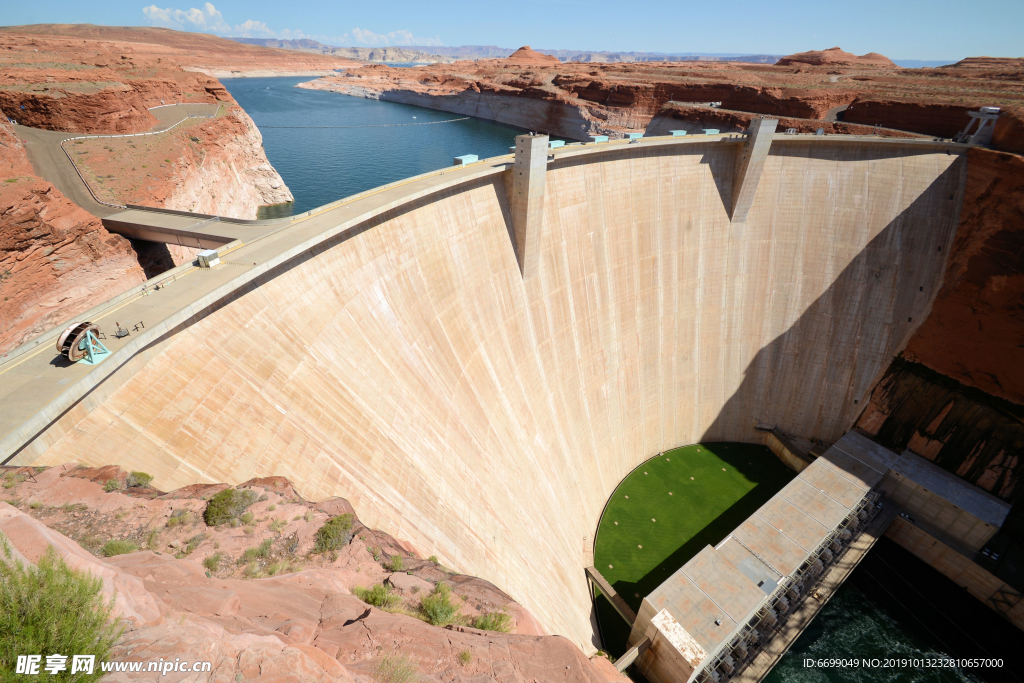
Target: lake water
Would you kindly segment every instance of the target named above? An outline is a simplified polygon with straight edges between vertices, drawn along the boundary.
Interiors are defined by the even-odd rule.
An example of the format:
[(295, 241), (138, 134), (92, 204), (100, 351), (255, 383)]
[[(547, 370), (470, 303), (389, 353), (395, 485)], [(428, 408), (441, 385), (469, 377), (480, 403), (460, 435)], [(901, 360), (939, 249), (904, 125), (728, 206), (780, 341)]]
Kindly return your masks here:
[(292, 215), (392, 182), (452, 165), (454, 157), (474, 153), (482, 159), (507, 153), (517, 135), (528, 131), (504, 125), (409, 105), (358, 98), (331, 92), (301, 89), (293, 86), (311, 77), (221, 79), (227, 89), (259, 126), (268, 158), (296, 197), (294, 203), (261, 209), (260, 217)]

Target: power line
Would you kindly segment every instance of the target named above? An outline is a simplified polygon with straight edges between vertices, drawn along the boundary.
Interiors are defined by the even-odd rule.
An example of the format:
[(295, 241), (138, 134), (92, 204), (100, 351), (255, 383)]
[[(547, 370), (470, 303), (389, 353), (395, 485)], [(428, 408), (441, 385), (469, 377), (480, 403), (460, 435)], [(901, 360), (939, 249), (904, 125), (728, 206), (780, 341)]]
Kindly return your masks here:
[(364, 128), (387, 127), (413, 126), (438, 124), (455, 122), (467, 120), (472, 117), (464, 117), (449, 120), (396, 124), (378, 124), (366, 125), (344, 126), (276, 126), (258, 125), (258, 129), (347, 129)]

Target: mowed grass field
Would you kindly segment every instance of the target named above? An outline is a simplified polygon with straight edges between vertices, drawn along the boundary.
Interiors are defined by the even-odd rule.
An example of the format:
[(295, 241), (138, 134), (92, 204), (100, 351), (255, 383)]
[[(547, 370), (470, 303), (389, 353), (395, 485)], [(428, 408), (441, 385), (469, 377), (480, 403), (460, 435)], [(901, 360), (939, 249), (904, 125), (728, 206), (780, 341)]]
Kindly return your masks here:
[[(768, 448), (758, 445), (735, 443), (709, 443), (692, 445), (666, 452), (646, 462), (629, 475), (616, 489), (608, 503), (596, 535), (595, 566), (633, 609), (638, 610), (643, 598), (707, 545), (716, 545), (795, 476)], [(598, 600), (598, 613), (607, 650), (618, 656), (616, 641), (621, 640), (623, 651), (628, 628), (604, 600)]]

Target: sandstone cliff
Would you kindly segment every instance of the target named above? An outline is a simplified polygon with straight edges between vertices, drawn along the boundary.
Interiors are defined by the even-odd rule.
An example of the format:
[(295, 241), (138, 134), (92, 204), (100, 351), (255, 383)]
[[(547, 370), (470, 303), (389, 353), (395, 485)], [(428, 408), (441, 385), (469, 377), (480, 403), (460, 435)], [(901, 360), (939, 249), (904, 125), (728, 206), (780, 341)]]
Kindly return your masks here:
[(35, 175), (22, 145), (7, 122), (0, 123), (0, 284), (0, 351), (8, 350), (68, 318), (145, 280), (145, 275), (128, 240), (106, 232), (98, 219), (71, 202), (52, 185)]
[[(1005, 108), (992, 142), (996, 148), (1012, 151), (1024, 150), (1024, 96), (1014, 84), (1021, 78), (1019, 60), (983, 60), (935, 69), (900, 69), (880, 55), (855, 56), (835, 50), (791, 56), (786, 64), (774, 65), (734, 62), (651, 62), (620, 64), (549, 63), (549, 57), (524, 48), (507, 59), (488, 59), (407, 69), (367, 66), (299, 86), (358, 96), (397, 101), (491, 120), (580, 140), (599, 133), (617, 137), (627, 131), (644, 130), (667, 107), (689, 107), (716, 102), (724, 109), (756, 115), (844, 122), (871, 127), (878, 125), (907, 132), (948, 137), (963, 129), (969, 120), (966, 111), (989, 105)], [(827, 126), (830, 132), (845, 132), (842, 126)]]
[(980, 149), (969, 151), (967, 184), (956, 239), (949, 257), (944, 284), (935, 301), (930, 315), (911, 339), (906, 350), (906, 356), (962, 383), (1018, 404), (1024, 404), (1024, 264), (1021, 258), (1024, 247), (1024, 157)]
[[(159, 120), (151, 108), (167, 103), (206, 104), (216, 119), (191, 119), (165, 133), (140, 137), (83, 139), (67, 145), (97, 197), (112, 203), (133, 203), (243, 218), (255, 218), (259, 207), (292, 200), (291, 193), (265, 156), (259, 131), (216, 78), (181, 67), (186, 58), (210, 53), (185, 51), (197, 39), (185, 37), (185, 47), (170, 48), (155, 44), (95, 40), (45, 34), (41, 27), (19, 27), (24, 33), (0, 30), (0, 111), (26, 126), (84, 134), (122, 135), (149, 131)], [(192, 259), (195, 249), (146, 243), (133, 244), (104, 230), (98, 219), (72, 203), (31, 167), (24, 148), (5, 118), (0, 126), (0, 272), (4, 299), (0, 304), (0, 350), (7, 350), (63, 321), (167, 269)], [(295, 66), (291, 52), (285, 54), (284, 66)], [(265, 57), (253, 66), (274, 65)], [(90, 27), (63, 27), (72, 33)], [(251, 48), (224, 41), (244, 52)], [(101, 35), (111, 31), (92, 26)], [(157, 31), (158, 37), (178, 33)]]
[(810, 51), (789, 55), (782, 58), (775, 64), (779, 66), (790, 66), (803, 64), (817, 66), (864, 66), (898, 68), (896, 64), (886, 57), (880, 54), (872, 52), (860, 56), (846, 52), (837, 46), (821, 51)]
[[(351, 530), (335, 553), (314, 553), (315, 534), (329, 518), (353, 511), (342, 498), (312, 504), (297, 496), (288, 481), (280, 477), (252, 480), (238, 487), (260, 496), (241, 524), (208, 527), (201, 518), (207, 500), (227, 485), (192, 486), (165, 494), (147, 487), (123, 488), (127, 473), (115, 467), (77, 468), (72, 464), (48, 469), (0, 468), (6, 502), (0, 502), (0, 529), (21, 561), (35, 561), (50, 544), (71, 567), (99, 576), (126, 630), (111, 654), (115, 662), (184, 658), (212, 662), (212, 681), (370, 681), (382, 652), (406, 657), (420, 676), (452, 682), (498, 680), (604, 683), (625, 682), (604, 659), (589, 660), (565, 639), (544, 635), (527, 612), (494, 586), (474, 577), (455, 574), (431, 560), (420, 559), (409, 545), (354, 521)], [(449, 585), (459, 606), (456, 624), (446, 629), (426, 624), (417, 607), (439, 582)], [(385, 611), (368, 605), (353, 594), (356, 589), (384, 583), (400, 601)], [(463, 624), (484, 613), (510, 614), (511, 632), (483, 631)], [(100, 547), (110, 539), (128, 540), (145, 549), (105, 558)], [(115, 673), (104, 680), (139, 680)], [(107, 482), (116, 482), (118, 491), (106, 493)], [(393, 571), (399, 560), (405, 569)]]
[(224, 103), (215, 118), (192, 118), (169, 132), (146, 137), (96, 138), (75, 141), (69, 144), (78, 166), (99, 198), (110, 203), (137, 204), (248, 219), (255, 218), (260, 206), (292, 201), (292, 195), (279, 175), (268, 162), (262, 146), (262, 136), (250, 117), (236, 104)]

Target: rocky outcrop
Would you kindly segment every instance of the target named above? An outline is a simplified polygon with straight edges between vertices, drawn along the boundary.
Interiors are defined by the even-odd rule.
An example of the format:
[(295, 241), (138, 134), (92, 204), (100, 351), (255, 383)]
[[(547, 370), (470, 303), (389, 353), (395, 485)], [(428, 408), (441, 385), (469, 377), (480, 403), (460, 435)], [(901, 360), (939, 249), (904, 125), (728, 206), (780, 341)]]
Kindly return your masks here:
[(1024, 263), (1019, 256), (1024, 250), (1024, 157), (980, 149), (971, 149), (968, 155), (968, 174), (959, 227), (949, 258), (943, 287), (936, 298), (929, 316), (908, 343), (906, 356), (965, 385), (1018, 404), (1024, 404), (1024, 309)]
[[(421, 676), (444, 681), (573, 681), (581, 683), (624, 681), (607, 662), (591, 662), (569, 641), (535, 632), (533, 619), (495, 587), (479, 579), (453, 574), (434, 562), (418, 559), (399, 541), (354, 522), (351, 537), (337, 554), (311, 553), (315, 534), (328, 518), (349, 506), (340, 498), (314, 505), (296, 497), (286, 479), (254, 480), (240, 486), (261, 494), (244, 526), (208, 527), (201, 519), (205, 499), (227, 486), (190, 487), (166, 494), (144, 487), (105, 493), (105, 482), (123, 482), (126, 474), (114, 467), (87, 469), (68, 465), (41, 471), (31, 468), (3, 468), (5, 497), (15, 505), (0, 502), (0, 532), (8, 538), (19, 561), (36, 561), (49, 545), (73, 568), (99, 576), (126, 629), (110, 656), (114, 662), (187, 659), (212, 662), (210, 680), (299, 681), (369, 681), (383, 654), (406, 658)], [(440, 581), (450, 584), (465, 616), (503, 609), (513, 615), (513, 633), (483, 631), (466, 626), (434, 627), (407, 612)], [(355, 587), (382, 582), (391, 584), (404, 602), (386, 612), (370, 606), (352, 594)], [(148, 549), (108, 558), (99, 557), (98, 547), (111, 537), (135, 541)], [(247, 562), (237, 562), (245, 549), (267, 546), (270, 551)], [(395, 557), (405, 558), (409, 573), (388, 570)], [(115, 672), (104, 680), (123, 681), (139, 679)], [(222, 558), (215, 568), (209, 558), (215, 554)]]
[(51, 184), (35, 176), (22, 144), (8, 123), (0, 122), (0, 230), (0, 351), (8, 350), (68, 318), (145, 280), (145, 275), (128, 240), (105, 230), (98, 219), (72, 203)]
[[(21, 27), (22, 34), (0, 29), (0, 45), (9, 59), (0, 75), (0, 111), (24, 125), (83, 134), (122, 135), (149, 131), (158, 120), (150, 109), (166, 103), (212, 104), (222, 114), (214, 119), (193, 119), (168, 132), (150, 136), (80, 140), (68, 144), (95, 194), (112, 203), (133, 203), (255, 219), (259, 206), (291, 201), (291, 194), (264, 154), (260, 133), (219, 81), (205, 74), (183, 69), (180, 63), (207, 52), (132, 42), (118, 42), (44, 35), (46, 27)], [(195, 249), (140, 243), (135, 251), (129, 242), (102, 229), (100, 221), (68, 200), (31, 167), (22, 144), (5, 119), (0, 126), (0, 283), (0, 350), (7, 350), (65, 320), (169, 268), (192, 259)], [(223, 41), (239, 50), (261, 50)], [(159, 30), (159, 36), (177, 37), (176, 32)], [(73, 33), (90, 27), (62, 27)], [(203, 43), (210, 36), (182, 40)], [(294, 57), (284, 51), (286, 66)], [(254, 66), (275, 63), (256, 60)]]
[(620, 137), (627, 131), (644, 130), (665, 104), (671, 101), (707, 102), (720, 100), (725, 107), (768, 114), (821, 119), (832, 107), (849, 103), (856, 94), (840, 89), (811, 93), (784, 88), (700, 82), (682, 82), (664, 77), (665, 70), (706, 69), (707, 65), (682, 67), (662, 65), (659, 71), (648, 66), (557, 64), (520, 64), (506, 60), (485, 60), (480, 62), (409, 69), (369, 66), (298, 85), (303, 88), (328, 90), (354, 96), (401, 102), (490, 120), (580, 140), (599, 134)]
[(820, 51), (810, 51), (789, 55), (782, 58), (775, 64), (779, 66), (808, 65), (817, 66), (861, 66), (897, 68), (896, 64), (886, 57), (880, 54), (872, 52), (859, 56), (844, 51), (838, 46)]
[(535, 51), (529, 46), (522, 46), (508, 57), (503, 60), (506, 65), (529, 66), (535, 65), (542, 66), (560, 65), (560, 60), (556, 57), (539, 53)]
[(83, 24), (38, 24), (0, 27), (0, 42), (5, 42), (11, 35), (38, 42), (40, 51), (50, 44), (61, 43), (66, 54), (83, 51), (103, 56), (110, 51), (113, 59), (136, 60), (151, 70), (174, 66), (186, 70), (198, 71), (214, 77), (229, 75), (322, 75), (359, 64), (348, 59), (334, 56), (277, 49), (255, 45), (247, 45), (209, 34), (152, 27), (124, 27)]
[[(950, 104), (907, 101), (869, 97), (857, 97), (845, 111), (843, 120), (847, 122), (908, 130), (944, 138), (951, 138), (964, 129), (971, 120), (968, 113), (987, 105), (987, 101), (979, 98), (972, 104)], [(1019, 154), (1024, 153), (1024, 109), (1003, 108), (995, 126), (992, 142), (994, 148)]]
[[(681, 105), (672, 103), (664, 107), (649, 123), (645, 132), (647, 136), (669, 135), (671, 130), (685, 130), (690, 134), (702, 134), (704, 129), (710, 128), (719, 130), (723, 133), (736, 132), (746, 132), (752, 120), (759, 118), (758, 114), (715, 107), (701, 107)], [(835, 121), (824, 121), (820, 119), (785, 117), (779, 117), (777, 127), (779, 132), (794, 128), (798, 133), (814, 133), (820, 129), (826, 134), (841, 134), (862, 135), (877, 134), (877, 130), (872, 126), (868, 126)], [(888, 137), (919, 137), (913, 133), (889, 129), (882, 132)]]

